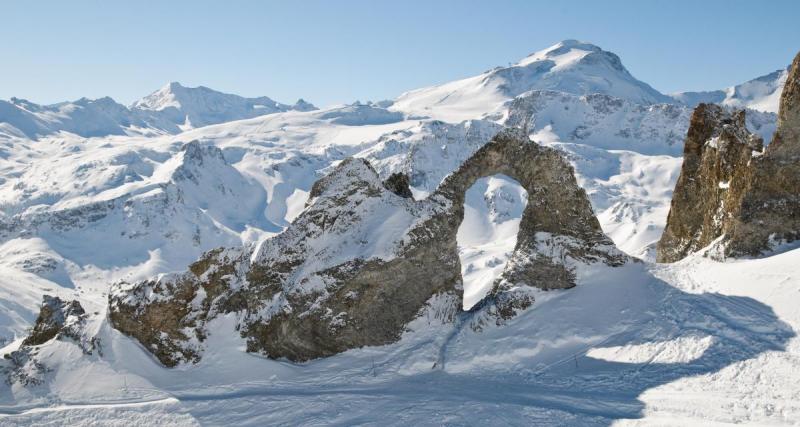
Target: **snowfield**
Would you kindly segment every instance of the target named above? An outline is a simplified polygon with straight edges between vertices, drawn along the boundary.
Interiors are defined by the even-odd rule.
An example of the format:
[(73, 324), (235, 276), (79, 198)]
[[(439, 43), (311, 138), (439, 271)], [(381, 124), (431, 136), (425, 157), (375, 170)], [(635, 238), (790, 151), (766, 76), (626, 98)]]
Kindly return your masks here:
[[(126, 108), (108, 99), (40, 106), (21, 100), (0, 101), (0, 355), (16, 350), (36, 317), (43, 294), (79, 300), (89, 315), (87, 329), (101, 341), (102, 352), (86, 355), (70, 341), (53, 341), (40, 347), (49, 369), (41, 386), (0, 382), (0, 425), (664, 425), (800, 425), (800, 246), (788, 246), (769, 257), (716, 262), (697, 254), (675, 264), (654, 264), (654, 245), (662, 233), (681, 163), (682, 144), (693, 105), (706, 100), (748, 109), (748, 128), (769, 140), (775, 128), (778, 95), (786, 78), (780, 71), (726, 90), (665, 95), (631, 76), (617, 56), (591, 44), (569, 40), (533, 54), (515, 64), (461, 80), (405, 93), (393, 101), (333, 106), (319, 110), (302, 100), (290, 107), (267, 98), (245, 98), (173, 83)], [(109, 284), (181, 271), (205, 251), (219, 247), (257, 246), (284, 230), (305, 207), (313, 183), (351, 155), (368, 160), (383, 179), (396, 172), (408, 173), (414, 198), (423, 199), (505, 125), (524, 126), (533, 142), (560, 149), (572, 165), (606, 233), (624, 251), (642, 260), (617, 268), (597, 266), (580, 269), (576, 289), (538, 292), (533, 306), (501, 327), (468, 310), (455, 313), (456, 322), (444, 322), (435, 315), (446, 301), (430, 300), (431, 309), (412, 322), (400, 342), (382, 347), (368, 347), (298, 365), (247, 354), (233, 314), (213, 320), (201, 363), (164, 369), (140, 344), (110, 327), (106, 318)], [(497, 175), (479, 180), (467, 193), (464, 219), (458, 234), (464, 284), (464, 309), (479, 301), (502, 271), (513, 245), (528, 195), (513, 178)], [(377, 222), (369, 232), (383, 232)]]

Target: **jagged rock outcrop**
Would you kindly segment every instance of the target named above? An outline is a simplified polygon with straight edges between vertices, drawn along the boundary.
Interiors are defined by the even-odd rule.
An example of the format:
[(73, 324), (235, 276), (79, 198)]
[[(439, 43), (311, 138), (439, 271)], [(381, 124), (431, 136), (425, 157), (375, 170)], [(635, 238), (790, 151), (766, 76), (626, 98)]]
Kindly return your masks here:
[(57, 297), (53, 297), (48, 295), (44, 295), (40, 311), (33, 328), (30, 334), (22, 342), (22, 346), (36, 345), (40, 345), (58, 336), (62, 336), (74, 338), (79, 335), (78, 329), (85, 316), (85, 312), (83, 308), (77, 300), (68, 301), (64, 301)]
[(800, 235), (800, 54), (793, 62), (782, 94), (777, 128), (771, 144), (764, 151), (762, 141), (748, 132), (745, 126), (745, 112), (741, 111), (731, 113), (716, 105), (700, 104), (693, 114), (684, 149), (684, 161), (674, 194), (666, 228), (658, 246), (658, 262), (674, 262), (713, 243), (715, 247), (708, 253), (716, 257), (757, 256), (772, 248), (775, 244), (797, 240)]
[(745, 114), (743, 110), (732, 113), (715, 104), (700, 104), (693, 113), (684, 146), (684, 158), (681, 172), (674, 192), (666, 227), (657, 247), (657, 258), (659, 262), (671, 262), (676, 261), (711, 244), (730, 227), (732, 209), (741, 204), (753, 158), (762, 154), (763, 146), (762, 140), (748, 132), (744, 122)]
[(740, 210), (735, 214), (725, 251), (726, 256), (757, 255), (777, 244), (794, 241), (800, 239), (800, 53), (793, 61), (781, 96), (777, 129), (764, 155), (753, 162), (752, 174)]
[(95, 338), (86, 338), (83, 333), (87, 316), (82, 306), (77, 300), (67, 301), (48, 295), (44, 295), (39, 314), (30, 333), (22, 342), (19, 349), (3, 355), (7, 366), (3, 369), (7, 375), (7, 382), (16, 382), (26, 385), (36, 385), (42, 383), (44, 374), (48, 371), (48, 367), (37, 358), (39, 347), (55, 339), (70, 341), (77, 345), (86, 354), (92, 354), (93, 350), (99, 349), (99, 341)]
[(575, 260), (583, 262), (603, 262), (613, 265), (624, 263), (625, 259), (602, 231), (584, 190), (577, 185), (572, 168), (557, 150), (526, 142), (521, 132), (507, 132), (499, 135), (490, 143), (480, 149), (455, 172), (445, 179), (436, 193), (452, 202), (453, 229), (457, 230), (463, 218), (464, 194), (478, 178), (502, 173), (517, 180), (528, 193), (528, 204), (522, 215), (516, 248), (503, 275), (507, 283), (523, 283), (541, 289), (556, 289), (573, 287), (575, 282), (567, 260)]
[(392, 173), (384, 182), (384, 186), (390, 191), (400, 196), (405, 198), (409, 198), (414, 197), (410, 188), (410, 181), (408, 175), (403, 173)]
[(313, 186), (308, 207), (287, 230), (252, 249), (222, 249), (210, 252), (184, 272), (134, 284), (116, 284), (109, 296), (111, 324), (137, 339), (167, 366), (200, 359), (208, 321), (220, 313), (239, 312), (239, 331), (247, 341), (247, 350), (300, 362), (367, 345), (384, 345), (398, 340), (409, 322), (426, 311), (446, 320), (461, 308), (461, 279), (456, 234), (463, 217), (464, 192), (480, 177), (501, 173), (517, 179), (528, 191), (529, 203), (523, 215), (518, 244), (503, 276), (496, 282), (495, 289), (477, 308), (503, 320), (532, 304), (531, 289), (562, 289), (574, 286), (576, 264), (599, 262), (618, 266), (628, 260), (602, 232), (584, 191), (578, 187), (571, 167), (556, 150), (531, 143), (521, 132), (510, 130), (496, 136), (448, 178), (431, 196), (419, 202), (396, 192), (397, 185), (386, 185), (366, 160), (349, 158)]

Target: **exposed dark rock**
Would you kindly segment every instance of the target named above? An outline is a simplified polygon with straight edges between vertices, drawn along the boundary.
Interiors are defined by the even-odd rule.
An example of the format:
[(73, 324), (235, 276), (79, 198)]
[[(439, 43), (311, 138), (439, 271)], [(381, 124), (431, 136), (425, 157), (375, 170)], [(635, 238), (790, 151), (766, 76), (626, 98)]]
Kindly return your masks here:
[(767, 151), (770, 156), (792, 159), (796, 159), (800, 154), (800, 53), (798, 53), (790, 67), (788, 76), (781, 94), (780, 104), (778, 116), (778, 128)]
[(761, 140), (748, 132), (744, 124), (745, 111), (731, 113), (714, 104), (700, 104), (693, 113), (684, 147), (684, 158), (681, 172), (676, 185), (665, 230), (657, 246), (659, 262), (674, 262), (709, 245), (723, 234), (730, 221), (730, 209), (741, 204), (753, 156), (762, 154), (763, 145)]
[(402, 197), (407, 198), (412, 198), (413, 195), (410, 189), (410, 181), (408, 175), (403, 173), (392, 173), (384, 182), (384, 186), (390, 191)]
[(781, 97), (777, 129), (764, 155), (753, 160), (752, 176), (747, 182), (747, 188), (738, 212), (734, 212), (725, 251), (725, 256), (755, 256), (773, 248), (775, 244), (794, 241), (800, 239), (800, 53), (792, 63)]
[(39, 347), (53, 340), (65, 340), (70, 341), (81, 348), (84, 353), (89, 355), (96, 350), (100, 351), (100, 342), (95, 338), (86, 339), (83, 332), (87, 316), (81, 304), (76, 300), (64, 301), (57, 297), (45, 295), (41, 306), (40, 312), (30, 333), (22, 342), (19, 349), (4, 355), (4, 359), (11, 365), (5, 369), (8, 383), (16, 382), (26, 386), (42, 384), (44, 375), (50, 370), (47, 366), (38, 360)]
[(800, 54), (793, 62), (781, 99), (777, 130), (770, 145), (764, 151), (761, 139), (750, 134), (745, 127), (744, 111), (730, 113), (715, 105), (700, 104), (693, 114), (684, 149), (684, 162), (674, 193), (666, 228), (657, 248), (659, 262), (674, 262), (715, 242), (709, 254), (716, 257), (757, 256), (773, 248), (776, 243), (795, 241), (800, 237)]
[(199, 360), (202, 349), (198, 346), (206, 337), (205, 324), (219, 313), (236, 312), (240, 314), (239, 331), (247, 341), (247, 350), (276, 358), (304, 361), (367, 345), (382, 345), (397, 341), (413, 319), (426, 312), (448, 321), (461, 308), (461, 279), (456, 234), (463, 217), (464, 192), (479, 178), (501, 173), (516, 179), (530, 194), (523, 216), (517, 246), (505, 272), (480, 307), (501, 321), (530, 306), (533, 301), (530, 289), (561, 289), (575, 286), (574, 270), (578, 264), (598, 262), (620, 266), (628, 260), (602, 232), (584, 191), (578, 187), (571, 167), (556, 150), (533, 144), (520, 132), (509, 130), (495, 137), (441, 184), (438, 190), (421, 202), (402, 195), (408, 187), (402, 175), (386, 186), (368, 162), (362, 159), (347, 159), (313, 186), (308, 207), (286, 231), (268, 240), (256, 249), (229, 249), (209, 252), (185, 273), (134, 284), (116, 284), (110, 296), (110, 319), (115, 327), (139, 340), (167, 366)]
[(77, 300), (69, 301), (64, 301), (57, 297), (46, 295), (43, 298), (43, 302), (31, 333), (22, 341), (22, 346), (27, 346), (40, 345), (60, 335), (73, 338), (77, 338), (79, 334), (78, 328), (83, 321), (85, 311)]

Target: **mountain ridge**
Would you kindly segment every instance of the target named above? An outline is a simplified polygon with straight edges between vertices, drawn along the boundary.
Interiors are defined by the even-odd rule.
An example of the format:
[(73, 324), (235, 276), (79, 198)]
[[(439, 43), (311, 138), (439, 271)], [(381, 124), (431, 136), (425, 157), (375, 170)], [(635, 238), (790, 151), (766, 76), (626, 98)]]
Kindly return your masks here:
[[(785, 80), (786, 70), (780, 70), (723, 90), (699, 92), (682, 92), (666, 95), (632, 76), (617, 55), (591, 43), (569, 39), (533, 53), (508, 67), (496, 67), (480, 75), (402, 93), (392, 102), (375, 106), (417, 117), (428, 117), (454, 122), (472, 119), (482, 115), (489, 117), (516, 96), (532, 90), (552, 90), (578, 95), (600, 93), (643, 105), (663, 103), (684, 105), (690, 108), (701, 102), (719, 102), (732, 107), (746, 107), (768, 112), (777, 112), (778, 96)], [(96, 99), (81, 98), (77, 100), (44, 105), (17, 98), (6, 101), (0, 100), (0, 137), (34, 139), (64, 131), (84, 137), (139, 135), (177, 134), (190, 129), (289, 111), (308, 112), (318, 108), (301, 98), (293, 105), (278, 102), (266, 96), (251, 98), (220, 92), (204, 86), (186, 87), (177, 82), (171, 82), (125, 107), (108, 96)]]
[(100, 137), (104, 136), (177, 134), (189, 129), (288, 111), (314, 111), (316, 107), (301, 98), (293, 105), (279, 103), (268, 97), (248, 98), (216, 91), (204, 86), (193, 88), (185, 87), (176, 82), (172, 82), (126, 107), (107, 96), (95, 99), (85, 98), (45, 105), (14, 97), (7, 101), (0, 100), (0, 136), (34, 139), (62, 131), (73, 133), (82, 137)]
[(701, 103), (717, 103), (728, 107), (739, 108), (747, 108), (759, 111), (774, 113), (778, 113), (780, 94), (788, 76), (789, 66), (785, 69), (780, 69), (740, 84), (719, 90), (709, 91), (691, 91), (674, 93), (669, 95), (692, 109)]

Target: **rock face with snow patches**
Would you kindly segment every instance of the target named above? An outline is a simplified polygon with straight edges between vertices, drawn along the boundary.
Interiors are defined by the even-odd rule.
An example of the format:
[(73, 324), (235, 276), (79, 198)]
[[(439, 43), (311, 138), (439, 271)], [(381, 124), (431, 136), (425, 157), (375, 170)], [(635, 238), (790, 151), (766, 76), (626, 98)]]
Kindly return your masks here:
[(684, 147), (684, 158), (680, 177), (677, 182), (665, 231), (658, 245), (658, 262), (674, 262), (710, 244), (724, 233), (730, 218), (730, 209), (741, 204), (744, 188), (741, 183), (750, 167), (753, 156), (762, 154), (763, 141), (748, 132), (744, 123), (745, 111), (731, 113), (714, 104), (700, 104), (694, 111)]
[(85, 354), (91, 354), (94, 350), (99, 348), (99, 342), (94, 339), (84, 339), (83, 331), (86, 314), (82, 306), (77, 300), (65, 301), (57, 297), (44, 295), (39, 314), (32, 329), (29, 334), (21, 343), (20, 348), (4, 356), (11, 363), (7, 373), (9, 382), (18, 382), (25, 385), (35, 385), (43, 382), (42, 376), (47, 372), (47, 366), (38, 360), (38, 347), (54, 339), (71, 341), (80, 347)]
[(711, 255), (720, 257), (735, 256), (756, 256), (783, 242), (789, 242), (800, 238), (800, 137), (800, 54), (793, 62), (781, 98), (777, 130), (771, 144), (764, 151), (761, 139), (749, 133), (745, 127), (744, 111), (729, 113), (715, 105), (700, 104), (694, 112), (684, 148), (684, 163), (676, 188), (664, 234), (658, 245), (658, 260), (662, 262), (674, 262), (720, 239)]
[(581, 263), (623, 264), (628, 260), (602, 232), (584, 191), (577, 185), (571, 167), (556, 150), (533, 144), (520, 132), (509, 130), (496, 136), (442, 183), (431, 196), (420, 202), (388, 190), (368, 161), (348, 158), (313, 186), (309, 206), (287, 230), (253, 249), (222, 249), (209, 252), (186, 272), (132, 284), (118, 283), (109, 296), (110, 318), (115, 327), (139, 340), (167, 366), (201, 358), (206, 322), (220, 313), (239, 312), (240, 330), (249, 351), (299, 361), (322, 357), (365, 345), (381, 345), (397, 341), (410, 321), (426, 312), (449, 319), (461, 308), (461, 277), (456, 235), (463, 216), (464, 193), (478, 178), (501, 173), (517, 179), (528, 192), (530, 198), (521, 223), (517, 245), (506, 269), (489, 295), (475, 309), (484, 310), (500, 322), (533, 303), (532, 289), (564, 289), (575, 285), (574, 269)]

